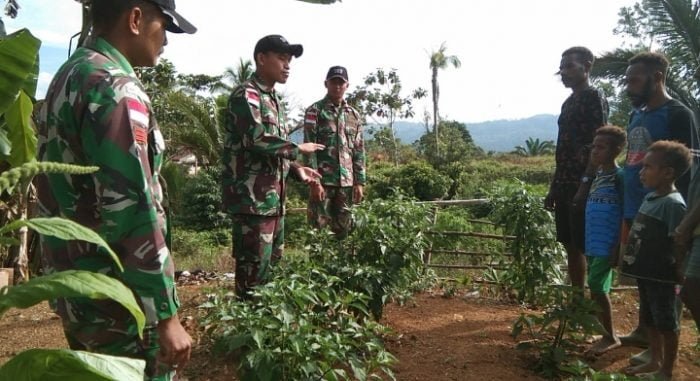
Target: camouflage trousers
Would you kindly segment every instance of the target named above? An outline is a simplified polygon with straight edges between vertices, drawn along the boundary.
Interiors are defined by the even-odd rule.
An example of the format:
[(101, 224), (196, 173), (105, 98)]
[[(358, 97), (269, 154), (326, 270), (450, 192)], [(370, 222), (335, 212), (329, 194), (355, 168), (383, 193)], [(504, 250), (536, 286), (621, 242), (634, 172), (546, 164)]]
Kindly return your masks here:
[(347, 236), (352, 229), (353, 221), (351, 211), (353, 196), (353, 187), (348, 187), (324, 186), (325, 194), (325, 198), (320, 201), (309, 201), (308, 206), (308, 220), (311, 225), (318, 229), (322, 229), (328, 226), (333, 233), (339, 238), (343, 238)]
[[(145, 360), (146, 364), (144, 381), (173, 381), (178, 379), (173, 369), (169, 366), (158, 361), (157, 356), (160, 349), (157, 328), (153, 326), (144, 328), (143, 339), (139, 338), (135, 321), (122, 307), (112, 302), (105, 303), (101, 301), (91, 302), (79, 302), (60, 300), (57, 303), (57, 311), (62, 317), (64, 333), (71, 349), (115, 356), (127, 357)], [(111, 309), (121, 316), (117, 319), (106, 315), (104, 311), (105, 307)], [(70, 314), (64, 314), (70, 309)]]
[(233, 250), (235, 261), (236, 294), (243, 299), (249, 299), (248, 292), (254, 287), (269, 280), (271, 267), (281, 259), (284, 247), (284, 216), (233, 215)]

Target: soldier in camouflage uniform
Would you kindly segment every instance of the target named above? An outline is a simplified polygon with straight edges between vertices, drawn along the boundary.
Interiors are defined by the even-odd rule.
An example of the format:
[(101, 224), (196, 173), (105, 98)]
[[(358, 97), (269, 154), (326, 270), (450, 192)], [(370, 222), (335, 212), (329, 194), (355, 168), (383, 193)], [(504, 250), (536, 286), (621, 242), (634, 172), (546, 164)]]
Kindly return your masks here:
[(233, 216), (233, 250), (236, 261), (236, 292), (239, 297), (247, 299), (251, 288), (266, 281), (269, 277), (270, 267), (281, 258), (284, 242), (284, 226), (286, 179), (288, 173), (299, 180), (309, 183), (317, 183), (320, 176), (315, 170), (292, 162), (302, 154), (310, 154), (324, 146), (314, 143), (296, 144), (288, 140), (288, 131), (283, 104), (273, 85), (287, 82), (292, 57), (299, 57), (303, 51), (302, 45), (290, 44), (281, 35), (270, 35), (259, 40), (255, 46), (254, 55), (256, 71), (253, 77), (233, 90), (228, 103), (223, 159), (223, 196), (224, 208)]
[(146, 326), (143, 339), (138, 338), (135, 320), (122, 306), (111, 300), (62, 299), (57, 301), (56, 308), (62, 319), (66, 337), (72, 349), (145, 359), (148, 380), (170, 380), (190, 358), (191, 339), (180, 323), (177, 312), (179, 305), (174, 280), (174, 264), (165, 240), (167, 223), (163, 208), (159, 176), (165, 145), (152, 111), (150, 101), (134, 71), (133, 66), (154, 66), (167, 40), (164, 32), (193, 33), (197, 30), (176, 12), (173, 0), (92, 0), (93, 34), (86, 45), (79, 48), (59, 70), (49, 87), (39, 120), (39, 160), (98, 166), (100, 170), (90, 175), (47, 174), (37, 178), (41, 215), (65, 217), (95, 230), (117, 252), (125, 271), (121, 273), (106, 253), (94, 245), (78, 241), (64, 241), (50, 237), (42, 237), (42, 253), (46, 272), (74, 269), (94, 271), (109, 275), (121, 281), (133, 291), (146, 317)]
[(329, 69), (325, 83), (327, 95), (306, 110), (304, 126), (304, 141), (323, 144), (327, 148), (309, 156), (310, 166), (318, 170), (321, 175), (320, 187), (312, 187), (308, 205), (309, 222), (316, 228), (329, 226), (339, 239), (346, 237), (352, 226), (351, 206), (363, 199), (363, 189), (366, 179), (364, 142), (360, 114), (346, 102), (343, 97), (348, 87), (348, 75), (345, 67), (335, 66)]

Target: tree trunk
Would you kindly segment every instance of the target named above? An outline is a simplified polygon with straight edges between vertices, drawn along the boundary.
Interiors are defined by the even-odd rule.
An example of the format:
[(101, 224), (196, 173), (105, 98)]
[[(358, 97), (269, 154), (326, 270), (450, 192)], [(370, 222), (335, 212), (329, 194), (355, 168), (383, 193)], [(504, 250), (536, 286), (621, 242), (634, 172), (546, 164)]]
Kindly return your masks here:
[(432, 87), (433, 109), (433, 132), (435, 137), (436, 151), (436, 155), (439, 159), (439, 133), (438, 129), (439, 117), (438, 103), (439, 99), (439, 88), (437, 76), (438, 76), (438, 68), (433, 66), (432, 71)]
[(394, 164), (397, 168), (398, 167), (399, 161), (399, 145), (396, 138), (396, 134), (394, 128), (394, 110), (390, 110), (390, 116), (389, 120), (390, 124), (391, 136), (394, 153), (393, 155), (394, 157)]
[[(24, 282), (28, 281), (30, 277), (29, 270), (28, 241), (28, 228), (25, 225), (18, 230), (18, 236), (19, 244), (13, 264), (15, 276), (15, 282)], [(19, 219), (27, 219), (28, 211), (28, 202), (30, 189), (26, 189), (26, 191), (19, 194), (19, 201), (18, 205), (19, 211)]]

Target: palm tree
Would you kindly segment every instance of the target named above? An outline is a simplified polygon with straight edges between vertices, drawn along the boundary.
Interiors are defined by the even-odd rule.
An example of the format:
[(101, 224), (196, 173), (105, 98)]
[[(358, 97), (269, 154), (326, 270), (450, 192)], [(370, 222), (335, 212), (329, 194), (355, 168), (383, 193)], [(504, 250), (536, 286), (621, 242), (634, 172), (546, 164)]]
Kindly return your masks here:
[(198, 162), (208, 166), (219, 163), (220, 154), (223, 149), (223, 137), (217, 114), (217, 107), (213, 99), (206, 98), (195, 95), (191, 95), (181, 91), (174, 91), (165, 95), (162, 106), (173, 110), (173, 115), (160, 123), (173, 155), (185, 153), (190, 153), (194, 154)]
[(439, 93), (438, 74), (439, 70), (445, 69), (451, 65), (458, 69), (461, 65), (461, 60), (456, 56), (446, 54), (447, 47), (445, 42), (443, 42), (438, 50), (431, 53), (430, 58), (430, 64), (429, 66), (432, 71), (432, 89), (433, 111), (433, 132), (436, 138), (436, 152), (439, 157), (438, 125), (439, 123), (439, 109), (438, 105), (439, 101)]
[(249, 60), (244, 60), (243, 58), (239, 58), (239, 63), (235, 68), (231, 67), (226, 68), (222, 76), (222, 82), (212, 87), (212, 91), (218, 91), (229, 92), (239, 85), (251, 78), (255, 72), (252, 62)]
[(637, 44), (631, 48), (620, 48), (604, 54), (598, 58), (592, 70), (591, 76), (595, 79), (604, 79), (622, 82), (630, 58), (636, 53), (649, 50), (649, 46), (657, 46), (669, 59), (671, 64), (665, 85), (670, 95), (684, 104), (700, 116), (700, 103), (698, 99), (700, 88), (698, 83), (700, 71), (700, 6), (697, 1), (687, 0), (646, 0), (630, 8), (623, 8), (620, 13), (622, 17), (620, 24), (620, 32), (639, 39)]
[(525, 142), (525, 146), (516, 146), (514, 153), (521, 156), (537, 156), (549, 154), (554, 153), (555, 145), (552, 140), (546, 140), (540, 141), (540, 138), (534, 139), (530, 136)]

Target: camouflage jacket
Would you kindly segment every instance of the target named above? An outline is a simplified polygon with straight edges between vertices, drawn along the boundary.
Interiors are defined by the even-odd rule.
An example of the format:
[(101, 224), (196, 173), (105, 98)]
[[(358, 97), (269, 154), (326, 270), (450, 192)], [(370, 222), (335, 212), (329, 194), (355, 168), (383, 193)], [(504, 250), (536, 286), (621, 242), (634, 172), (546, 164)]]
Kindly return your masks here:
[(308, 108), (305, 113), (304, 124), (304, 141), (317, 143), (325, 145), (326, 149), (316, 152), (308, 157), (309, 166), (319, 171), (322, 176), (322, 185), (346, 187), (357, 185), (364, 185), (366, 180), (364, 142), (360, 114), (343, 100), (340, 106), (335, 105), (326, 97)]
[(223, 157), (223, 200), (225, 209), (230, 213), (270, 216), (284, 215), (284, 204), (286, 179), (291, 167), (295, 170), (299, 165), (289, 162), (296, 159), (299, 154), (298, 145), (288, 140), (288, 131), (283, 104), (274, 89), (266, 86), (255, 76), (233, 90), (228, 102)]
[[(56, 74), (49, 88), (39, 118), (39, 160), (98, 166), (100, 170), (90, 175), (75, 175), (51, 174), (38, 177), (37, 181), (41, 215), (58, 216), (73, 220), (98, 232), (119, 256), (124, 267), (123, 273), (117, 270), (108, 255), (94, 245), (76, 241), (67, 242), (49, 237), (41, 237), (44, 261), (48, 271), (82, 269), (105, 273), (119, 279), (135, 293), (143, 308), (149, 325), (174, 315), (179, 305), (174, 284), (174, 264), (165, 240), (166, 226), (159, 175), (165, 144), (152, 111), (150, 101), (127, 59), (105, 40), (98, 38), (75, 52)], [(118, 320), (125, 310), (112, 301), (98, 301), (106, 315), (92, 318)]]

